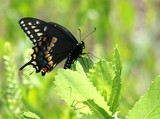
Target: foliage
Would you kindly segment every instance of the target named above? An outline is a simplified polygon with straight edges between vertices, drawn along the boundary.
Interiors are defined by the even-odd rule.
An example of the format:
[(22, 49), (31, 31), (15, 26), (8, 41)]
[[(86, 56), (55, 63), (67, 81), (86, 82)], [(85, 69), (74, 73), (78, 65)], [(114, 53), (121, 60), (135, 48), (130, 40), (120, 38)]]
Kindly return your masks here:
[(42, 119), (35, 114), (30, 112), (29, 112), (25, 112), (22, 114), (22, 118), (25, 119)]
[[(155, 76), (160, 73), (159, 50), (159, 36), (160, 32), (159, 19), (159, 2), (155, 0), (150, 1), (116, 0), (91, 0), (60, 0), (62, 1), (52, 0), (47, 1), (43, 0), (36, 0), (32, 1), (26, 0), (21, 1), (17, 0), (0, 0), (0, 25), (0, 82), (0, 118), (10, 119), (19, 118), (75, 119), (91, 119), (107, 117), (107, 116), (116, 118), (117, 117), (129, 119), (133, 117), (140, 118), (140, 116), (148, 118), (159, 118), (159, 107), (158, 98), (159, 90), (157, 85), (159, 84), (159, 75), (154, 81), (150, 87), (150, 85)], [(17, 22), (23, 17), (27, 17), (29, 16), (39, 18), (48, 21), (59, 23), (69, 29), (80, 42), (79, 37), (80, 34), (77, 29), (80, 28), (82, 32), (81, 37), (83, 38), (96, 27), (97, 30), (91, 35), (84, 40), (86, 46), (86, 50), (93, 61), (84, 57), (79, 59), (77, 63), (73, 66), (71, 70), (58, 69), (64, 65), (60, 65), (44, 77), (34, 72), (31, 76), (30, 73), (34, 70), (32, 67), (28, 67), (21, 72), (18, 69), (30, 58), (32, 44), (24, 34)], [(83, 78), (82, 80), (77, 77), (76, 83), (83, 84), (84, 86), (71, 85), (75, 86), (66, 90), (60, 94), (60, 90), (56, 90), (64, 87), (68, 85), (61, 84), (57, 77), (64, 77), (67, 84), (72, 84), (74, 81), (72, 75), (77, 74)], [(93, 90), (93, 94), (100, 95), (95, 98), (101, 98), (98, 100), (93, 100), (92, 91), (87, 90), (88, 85)], [(83, 112), (84, 106), (91, 112), (88, 114), (79, 112)], [(75, 89), (80, 88), (80, 92), (76, 96)], [(120, 50), (113, 49), (117, 43)], [(64, 97), (66, 91), (68, 95), (67, 100)], [(103, 99), (104, 106), (98, 102)], [(66, 79), (67, 72), (72, 74)], [(87, 95), (84, 99), (85, 90)], [(59, 85), (55, 84), (59, 81)], [(82, 88), (87, 89), (82, 91)], [(77, 99), (79, 95), (81, 98)]]
[[(91, 114), (91, 113), (84, 104), (87, 104), (89, 108), (90, 107), (91, 107), (91, 111), (95, 111), (98, 112), (97, 115), (101, 115), (98, 117), (108, 118), (112, 118), (112, 116), (111, 112), (114, 114), (117, 110), (118, 105), (120, 97), (120, 90), (121, 84), (120, 86), (121, 78), (121, 69), (122, 71), (121, 64), (121, 59), (118, 50), (118, 48), (115, 49), (114, 58), (114, 69), (112, 68), (113, 64), (106, 61), (100, 61), (94, 64), (92, 69), (88, 71), (88, 78), (87, 76), (82, 68), (78, 62), (77, 63), (76, 67), (76, 71), (66, 70), (62, 70), (62, 69), (58, 71), (58, 74), (55, 79), (56, 91), (59, 96), (69, 105), (71, 105), (71, 103), (75, 101), (74, 108), (79, 110), (77, 110), (77, 111), (87, 115), (87, 114)], [(96, 88), (103, 94), (101, 96), (96, 89)], [(107, 74), (111, 74), (109, 78)], [(109, 97), (107, 101), (107, 96)], [(105, 117), (107, 114), (109, 116)], [(92, 85), (91, 81), (92, 82), (94, 83)], [(110, 105), (110, 109), (109, 111), (109, 107)], [(103, 114), (105, 112), (105, 116)], [(105, 66), (109, 65), (108, 66), (108, 67)], [(115, 72), (115, 74), (112, 73)]]
[(137, 118), (142, 119), (142, 118), (149, 119), (156, 119), (160, 118), (160, 114), (159, 116), (160, 110), (159, 111), (160, 105), (160, 91), (159, 93), (160, 87), (159, 88), (160, 80), (160, 76), (157, 76), (157, 77), (152, 83), (150, 87), (144, 96), (140, 98), (140, 99), (134, 106), (132, 110), (130, 110), (126, 118), (127, 119), (133, 119)]

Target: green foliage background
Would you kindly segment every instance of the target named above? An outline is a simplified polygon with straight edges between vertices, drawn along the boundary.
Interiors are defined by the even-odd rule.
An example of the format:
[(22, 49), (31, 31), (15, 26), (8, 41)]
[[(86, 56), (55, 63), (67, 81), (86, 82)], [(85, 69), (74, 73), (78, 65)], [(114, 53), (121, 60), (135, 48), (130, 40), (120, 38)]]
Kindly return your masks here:
[(42, 19), (46, 21), (52, 21), (61, 24), (70, 30), (79, 41), (78, 27), (82, 30), (82, 38), (96, 27), (97, 28), (96, 32), (85, 39), (86, 49), (100, 59), (107, 59), (108, 61), (112, 60), (113, 50), (116, 44), (118, 44), (122, 59), (123, 68), (122, 79), (121, 98), (119, 108), (120, 112), (119, 113), (120, 117), (125, 117), (127, 113), (133, 106), (136, 101), (145, 93), (151, 82), (160, 71), (159, 64), (160, 66), (160, 58), (159, 47), (160, 43), (159, 39), (160, 31), (160, 20), (159, 16), (160, 4), (159, 0), (150, 0), (146, 1), (140, 0), (58, 0), (0, 0), (0, 118), (10, 119), (13, 118), (18, 118), (25, 111), (29, 111), (34, 112), (42, 118), (48, 117), (56, 119), (65, 118), (67, 119), (76, 117), (75, 113), (57, 96), (56, 97), (53, 81), (57, 72), (57, 68), (43, 78), (40, 74), (35, 74), (29, 75), (34, 69), (31, 67), (26, 68), (23, 72), (24, 75), (17, 69), (30, 59), (30, 56), (32, 44), (29, 39), (25, 35), (19, 26), (18, 22), (21, 18), (29, 16)]

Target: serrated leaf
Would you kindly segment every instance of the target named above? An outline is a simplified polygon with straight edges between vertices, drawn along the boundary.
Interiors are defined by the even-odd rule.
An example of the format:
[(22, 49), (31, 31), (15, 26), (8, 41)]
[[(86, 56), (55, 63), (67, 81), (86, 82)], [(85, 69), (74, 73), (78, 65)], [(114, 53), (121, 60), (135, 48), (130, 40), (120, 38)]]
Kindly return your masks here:
[(113, 58), (114, 62), (115, 68), (115, 73), (121, 73), (122, 69), (122, 61), (119, 51), (119, 50), (117, 45), (114, 51), (114, 60)]
[(85, 106), (82, 102), (87, 100), (89, 99), (94, 100), (95, 103), (101, 107), (110, 115), (112, 113), (109, 111), (109, 107), (105, 104), (107, 104), (104, 99), (100, 94), (89, 80), (86, 75), (84, 71), (83, 70), (82, 66), (81, 66), (78, 61), (76, 64), (76, 70), (78, 71), (74, 71), (67, 69), (68, 70), (60, 69), (58, 70), (58, 74), (55, 78), (56, 91), (59, 96), (64, 100), (65, 100), (66, 103), (70, 105), (75, 101), (77, 102), (75, 105), (75, 106), (80, 109), (78, 110), (84, 113), (89, 113), (90, 111), (86, 108), (82, 108)]
[(82, 102), (90, 107), (90, 108), (94, 113), (95, 115), (96, 113), (97, 118), (100, 119), (112, 119), (114, 118), (109, 115), (108, 114), (104, 109), (100, 107), (96, 104), (95, 104), (93, 100), (89, 100)]
[(158, 77), (154, 80), (149, 89), (144, 96), (139, 99), (139, 100), (129, 112), (126, 118), (127, 119), (160, 119), (160, 76), (156, 76)]
[[(81, 57), (79, 58), (78, 59), (78, 60), (81, 65), (82, 66), (85, 73), (88, 73), (90, 68), (92, 68), (93, 64), (93, 61), (89, 58), (85, 57)], [(76, 70), (76, 64), (75, 62), (72, 66), (72, 70)]]
[(42, 119), (34, 113), (30, 112), (25, 112), (21, 115), (23, 119)]
[(104, 60), (102, 61), (97, 62), (99, 63), (94, 64), (92, 70), (91, 68), (88, 74), (90, 80), (91, 78), (91, 80), (96, 88), (97, 88), (108, 102), (109, 107), (110, 105), (110, 109), (114, 115), (114, 113), (115, 113), (119, 104), (120, 97), (121, 81), (121, 76), (122, 64), (120, 54), (118, 50), (118, 47), (116, 47), (114, 53), (114, 59), (113, 64)]
[(111, 108), (109, 109), (114, 113), (115, 113), (117, 109), (117, 108), (119, 105), (120, 96), (121, 84), (121, 75), (122, 67), (122, 63), (120, 55), (118, 48), (119, 47), (116, 47), (114, 53), (114, 64), (115, 72), (115, 76), (112, 83), (112, 88), (111, 95), (109, 101), (109, 103), (108, 103)]
[(93, 84), (94, 84), (104, 97), (106, 101), (109, 101), (111, 95), (112, 87), (112, 81), (114, 77), (114, 72), (113, 67), (111, 62), (108, 62), (104, 60), (102, 61), (100, 61), (94, 64), (92, 70), (91, 68), (88, 74), (89, 79), (91, 80)]

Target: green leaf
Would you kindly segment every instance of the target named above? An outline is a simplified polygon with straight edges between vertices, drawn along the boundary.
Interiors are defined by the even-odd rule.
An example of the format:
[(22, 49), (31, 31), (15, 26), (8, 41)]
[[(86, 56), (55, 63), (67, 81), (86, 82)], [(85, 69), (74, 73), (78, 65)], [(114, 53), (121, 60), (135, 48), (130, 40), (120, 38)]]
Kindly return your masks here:
[(25, 112), (21, 115), (23, 119), (42, 119), (34, 113), (30, 112)]
[(115, 73), (119, 73), (118, 74), (120, 73), (121, 75), (122, 67), (122, 61), (119, 51), (118, 47), (117, 45), (114, 51), (114, 60), (113, 58), (115, 67)]
[(101, 93), (104, 97), (106, 101), (109, 101), (111, 95), (112, 87), (112, 81), (114, 77), (114, 72), (113, 67), (111, 62), (108, 62), (104, 60), (102, 61), (100, 61), (94, 64), (93, 68), (91, 69), (90, 70), (88, 74), (89, 79), (91, 80), (95, 87), (97, 87), (97, 88)]
[(92, 69), (91, 68), (88, 74), (89, 78), (97, 89), (99, 90), (104, 97), (110, 107), (110, 111), (111, 110), (113, 114), (115, 113), (119, 104), (120, 97), (121, 81), (121, 76), (122, 64), (120, 54), (118, 50), (118, 47), (116, 47), (114, 53), (114, 59), (113, 63), (105, 61), (106, 60), (100, 61), (94, 65)]
[(92, 111), (96, 114), (97, 118), (102, 119), (113, 119), (113, 117), (109, 116), (107, 112), (102, 108), (100, 107), (96, 104), (95, 104), (93, 100), (89, 100), (82, 102), (90, 107), (91, 110), (92, 108)]
[[(74, 71), (67, 69), (68, 70), (60, 69), (58, 70), (58, 74), (55, 78), (56, 91), (57, 93), (67, 104), (74, 105), (78, 110), (79, 111), (83, 113), (90, 113), (90, 109), (85, 105), (81, 102), (88, 100), (89, 99), (94, 100), (94, 102), (102, 108), (110, 115), (111, 115), (111, 112), (109, 110), (109, 106), (105, 105), (107, 104), (104, 99), (96, 89), (87, 77), (84, 71), (83, 70), (82, 66), (81, 66), (78, 61), (76, 64), (76, 70), (78, 71)], [(75, 102), (76, 102), (76, 104), (72, 104)]]
[[(91, 58), (84, 57), (80, 57), (79, 59), (78, 57), (78, 60), (81, 65), (82, 66), (85, 73), (88, 73), (90, 68), (92, 68), (93, 64), (93, 60), (92, 62)], [(76, 64), (75, 62), (72, 66), (72, 70), (75, 70), (76, 72)]]
[(119, 105), (120, 96), (121, 84), (121, 75), (122, 67), (122, 63), (120, 55), (118, 48), (119, 47), (116, 47), (114, 53), (114, 64), (115, 72), (115, 76), (112, 83), (112, 88), (111, 95), (109, 101), (109, 106), (111, 106), (110, 110), (114, 113), (116, 112), (117, 108)]
[(160, 119), (160, 76), (157, 76), (157, 77), (151, 85), (149, 89), (144, 96), (139, 99), (139, 100), (134, 106), (132, 110), (130, 110), (126, 118), (127, 119)]

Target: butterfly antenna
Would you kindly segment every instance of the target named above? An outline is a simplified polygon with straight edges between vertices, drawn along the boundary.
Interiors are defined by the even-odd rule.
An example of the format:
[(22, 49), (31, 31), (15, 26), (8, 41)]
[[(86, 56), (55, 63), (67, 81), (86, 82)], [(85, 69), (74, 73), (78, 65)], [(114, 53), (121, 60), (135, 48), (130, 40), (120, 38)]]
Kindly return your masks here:
[(96, 31), (96, 27), (94, 27), (94, 30), (87, 35), (82, 39), (82, 41), (90, 35)]
[(81, 29), (78, 28), (80, 41), (81, 41), (81, 35), (82, 37)]

